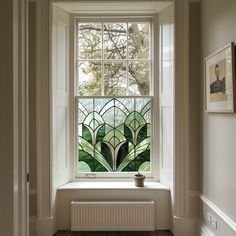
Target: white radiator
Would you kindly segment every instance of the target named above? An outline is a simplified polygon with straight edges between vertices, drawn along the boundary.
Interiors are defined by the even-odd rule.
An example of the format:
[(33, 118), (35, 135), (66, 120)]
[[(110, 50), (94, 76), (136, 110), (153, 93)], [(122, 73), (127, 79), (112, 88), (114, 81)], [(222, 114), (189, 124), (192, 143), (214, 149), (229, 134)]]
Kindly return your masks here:
[(89, 202), (79, 201), (71, 201), (71, 231), (155, 231), (154, 222), (154, 201), (139, 201), (141, 202), (133, 201), (93, 201)]

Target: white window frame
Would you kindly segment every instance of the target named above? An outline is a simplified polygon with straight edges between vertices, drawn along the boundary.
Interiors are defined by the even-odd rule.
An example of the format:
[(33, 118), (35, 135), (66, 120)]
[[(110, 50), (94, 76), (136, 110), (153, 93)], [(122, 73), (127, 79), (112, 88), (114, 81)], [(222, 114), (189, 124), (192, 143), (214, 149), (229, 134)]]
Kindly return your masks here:
[[(91, 16), (87, 17), (74, 16), (74, 21), (73, 19), (74, 27), (73, 26), (74, 32), (73, 38), (74, 52), (73, 59), (74, 69), (73, 84), (74, 88), (73, 93), (73, 103), (74, 120), (73, 124), (74, 134), (74, 172), (75, 180), (86, 180), (84, 181), (93, 180), (91, 181), (105, 179), (106, 181), (113, 180), (129, 180), (133, 177), (136, 172), (99, 172), (83, 173), (79, 173), (77, 169), (78, 162), (77, 160), (78, 156), (77, 135), (77, 112), (78, 106), (77, 108), (79, 98), (123, 98), (137, 98), (139, 97), (144, 98), (148, 97), (152, 99), (152, 132), (151, 145), (152, 145), (150, 157), (151, 159), (151, 169), (150, 173), (146, 173), (144, 174), (147, 179), (151, 181), (155, 181), (159, 180), (159, 160), (160, 162), (159, 153), (159, 116), (158, 118), (159, 110), (159, 103), (158, 99), (159, 95), (158, 86), (159, 81), (158, 77), (158, 58), (159, 60), (158, 51), (158, 40), (159, 42), (158, 29), (157, 14), (147, 16), (124, 16), (108, 17), (104, 16), (100, 17), (95, 17)], [(78, 22), (101, 22), (105, 23), (116, 22), (136, 22), (140, 23), (149, 22), (150, 24), (150, 60), (149, 58), (150, 66), (150, 94), (152, 95), (146, 96), (81, 96), (77, 95), (78, 87), (77, 81), (78, 65), (78, 52), (77, 48), (78, 32)], [(126, 59), (122, 60), (128, 63), (128, 56)], [(154, 144), (154, 140), (158, 140)], [(114, 61), (120, 61), (118, 60), (114, 59)]]

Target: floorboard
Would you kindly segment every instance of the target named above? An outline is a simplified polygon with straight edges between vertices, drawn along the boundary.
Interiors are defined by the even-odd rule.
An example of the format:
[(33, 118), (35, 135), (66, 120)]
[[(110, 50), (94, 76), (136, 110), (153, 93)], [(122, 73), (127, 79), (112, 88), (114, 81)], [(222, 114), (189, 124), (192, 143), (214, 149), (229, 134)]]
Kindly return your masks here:
[(64, 231), (60, 231), (56, 233), (55, 236), (173, 236), (171, 232), (169, 231), (164, 231), (146, 232), (74, 232)]

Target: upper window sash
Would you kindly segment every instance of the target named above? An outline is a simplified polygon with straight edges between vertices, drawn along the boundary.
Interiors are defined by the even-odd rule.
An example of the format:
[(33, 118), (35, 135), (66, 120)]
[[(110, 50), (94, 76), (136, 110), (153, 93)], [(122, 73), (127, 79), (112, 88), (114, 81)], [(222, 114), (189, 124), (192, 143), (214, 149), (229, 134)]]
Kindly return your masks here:
[[(149, 17), (149, 19), (111, 19), (106, 19), (94, 21), (96, 19), (76, 19), (76, 53), (75, 57), (76, 61), (76, 95), (81, 96), (86, 96), (86, 92), (84, 95), (81, 91), (80, 95), (78, 91), (79, 91), (83, 82), (80, 78), (86, 78), (82, 74), (84, 69), (89, 67), (88, 66), (96, 68), (97, 73), (100, 78), (100, 85), (95, 89), (99, 90), (92, 93), (94, 94), (88, 94), (88, 96), (117, 96), (148, 95), (153, 95), (152, 78), (153, 78), (152, 71), (152, 53), (153, 49), (152, 40), (152, 22)], [(139, 58), (134, 56), (133, 58), (128, 56), (129, 52), (128, 43), (128, 32), (126, 35), (126, 47), (125, 58), (104, 58), (103, 27), (101, 27), (101, 46), (100, 44), (101, 51), (100, 56), (96, 58), (91, 57), (83, 58), (78, 56), (79, 44), (79, 34), (78, 29), (80, 23), (94, 23), (101, 24), (101, 25), (114, 22), (113, 23), (117, 22), (126, 24), (126, 26), (133, 23), (138, 24), (148, 24), (149, 28), (148, 32), (149, 36), (148, 42), (149, 56), (145, 58)], [(132, 76), (136, 76), (131, 71), (136, 71), (137, 76), (141, 77), (142, 75), (137, 75), (142, 73), (149, 73), (148, 77), (149, 81), (149, 91), (141, 90), (141, 93), (137, 90), (137, 86), (132, 81)], [(120, 71), (117, 74), (117, 78), (114, 80), (120, 80), (116, 83), (120, 85), (121, 88), (127, 87), (124, 91), (118, 87), (119, 94), (113, 94), (113, 91), (109, 91), (109, 87), (114, 85), (109, 85), (110, 81), (110, 76), (109, 72), (112, 69), (116, 69)], [(128, 90), (129, 86), (131, 89), (133, 83), (133, 92)], [(138, 73), (137, 67), (141, 68), (140, 69), (140, 73)], [(135, 89), (138, 93), (136, 94), (134, 93)], [(107, 91), (104, 87), (108, 87)], [(87, 77), (91, 77), (89, 74)]]

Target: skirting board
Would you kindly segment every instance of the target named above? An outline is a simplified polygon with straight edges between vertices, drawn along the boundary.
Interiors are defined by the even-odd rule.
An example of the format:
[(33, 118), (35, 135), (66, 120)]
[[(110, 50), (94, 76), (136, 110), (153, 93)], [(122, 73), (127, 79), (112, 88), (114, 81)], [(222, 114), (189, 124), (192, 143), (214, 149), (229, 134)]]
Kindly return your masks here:
[(200, 236), (215, 236), (213, 233), (206, 225), (202, 224), (200, 226)]
[(174, 235), (177, 236), (198, 236), (199, 228), (199, 220), (197, 219), (187, 219), (179, 217), (174, 216)]
[(36, 228), (37, 236), (52, 236), (53, 234), (53, 217), (49, 217), (47, 218), (41, 218), (37, 219), (36, 224)]
[(236, 223), (228, 216), (218, 207), (210, 200), (205, 196), (202, 194), (201, 193), (200, 198), (213, 212), (214, 212), (230, 227), (233, 231), (234, 232), (236, 233)]

